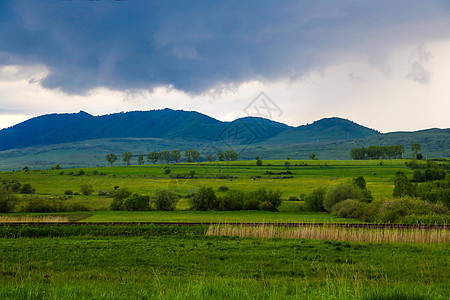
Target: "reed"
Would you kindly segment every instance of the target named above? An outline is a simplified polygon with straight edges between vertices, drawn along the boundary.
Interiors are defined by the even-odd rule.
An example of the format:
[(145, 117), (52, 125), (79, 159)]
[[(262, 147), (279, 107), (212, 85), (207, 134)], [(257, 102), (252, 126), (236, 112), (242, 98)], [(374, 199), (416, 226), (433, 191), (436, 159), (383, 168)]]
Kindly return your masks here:
[(43, 215), (41, 216), (0, 216), (0, 223), (58, 223), (69, 222), (69, 221), (68, 217), (62, 216), (55, 216)]
[(315, 226), (287, 227), (282, 227), (270, 225), (265, 225), (253, 227), (244, 225), (233, 226), (225, 224), (211, 225), (207, 230), (206, 235), (211, 236), (232, 236), (243, 237), (266, 238), (310, 239), (317, 239), (343, 241), (366, 242), (382, 243), (386, 242), (391, 243), (450, 243), (450, 231), (446, 228), (429, 230), (425, 229), (376, 229), (354, 228), (343, 228), (338, 226), (328, 225), (320, 227)]

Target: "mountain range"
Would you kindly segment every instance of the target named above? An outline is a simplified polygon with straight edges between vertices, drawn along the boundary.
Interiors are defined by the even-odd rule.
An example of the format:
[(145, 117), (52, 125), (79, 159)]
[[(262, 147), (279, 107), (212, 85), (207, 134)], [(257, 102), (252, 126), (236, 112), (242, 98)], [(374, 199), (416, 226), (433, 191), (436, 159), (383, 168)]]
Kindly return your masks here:
[(164, 110), (137, 111), (99, 116), (94, 116), (82, 111), (78, 113), (66, 114), (52, 114), (39, 116), (0, 131), (0, 151), (11, 149), (41, 145), (41, 146), (96, 139), (133, 137), (140, 138), (188, 139), (208, 142), (232, 139), (233, 143), (241, 144), (247, 142), (258, 143), (262, 142), (275, 143), (298, 143), (322, 141), (331, 141), (361, 138), (379, 134), (379, 132), (362, 126), (345, 119), (337, 118), (330, 118), (322, 119), (311, 124), (297, 127), (292, 127), (281, 123), (266, 119), (254, 117), (248, 117), (237, 119), (231, 122), (223, 122), (200, 113), (193, 111), (162, 109)]
[(96, 116), (84, 112), (65, 114), (49, 114), (36, 117), (0, 131), (0, 170), (20, 168), (25, 165), (43, 168), (59, 163), (74, 167), (106, 165), (105, 154), (111, 152), (119, 155), (126, 151), (143, 154), (153, 151), (180, 149), (178, 150), (196, 149), (212, 153), (232, 148), (238, 151), (240, 159), (252, 159), (257, 155), (269, 159), (283, 159), (287, 156), (297, 159), (307, 159), (310, 153), (315, 153), (322, 159), (350, 159), (349, 152), (353, 147), (366, 147), (372, 145), (385, 145), (402, 144), (407, 151), (413, 142), (421, 143), (423, 154), (435, 157), (450, 157), (450, 129), (430, 129), (412, 132), (403, 132), (381, 133), (348, 120), (335, 117), (322, 119), (309, 124), (295, 127), (267, 119), (255, 117), (243, 117), (230, 122), (224, 122), (194, 111), (164, 109), (162, 110), (138, 111)]

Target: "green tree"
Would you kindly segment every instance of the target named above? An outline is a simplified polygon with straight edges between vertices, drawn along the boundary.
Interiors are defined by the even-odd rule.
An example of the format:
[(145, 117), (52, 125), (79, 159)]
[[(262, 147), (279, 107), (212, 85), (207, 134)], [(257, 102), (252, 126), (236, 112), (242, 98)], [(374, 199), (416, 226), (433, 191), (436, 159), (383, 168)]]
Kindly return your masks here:
[(124, 210), (125, 208), (123, 205), (123, 203), (124, 199), (125, 199), (131, 195), (131, 191), (130, 191), (126, 188), (119, 188), (110, 192), (110, 194), (109, 194), (113, 199), (112, 203), (110, 205), (110, 209), (113, 210)]
[(111, 153), (109, 154), (107, 154), (106, 157), (106, 161), (112, 166), (115, 161), (117, 160), (117, 156), (115, 154)]
[(147, 156), (147, 160), (151, 162), (152, 164), (156, 164), (159, 158), (158, 153), (156, 152), (149, 152)]
[(92, 194), (94, 190), (93, 189), (92, 185), (84, 184), (86, 185), (81, 185), (80, 187), (80, 191), (82, 194), (87, 196), (88, 195)]
[(0, 212), (4, 213), (12, 211), (15, 207), (18, 201), (17, 197), (12, 190), (13, 189), (9, 189), (2, 185), (0, 185)]
[(261, 159), (259, 157), (256, 161), (256, 165), (258, 166), (262, 166), (263, 163)]
[(342, 182), (330, 187), (325, 196), (323, 204), (325, 209), (328, 211), (331, 211), (331, 209), (335, 204), (343, 201), (349, 199), (360, 199), (360, 194), (356, 187), (352, 183), (346, 182)]
[(172, 150), (171, 153), (171, 159), (176, 163), (178, 163), (180, 161), (181, 157), (181, 152), (178, 150)]
[(138, 160), (138, 165), (143, 165), (144, 163), (144, 155), (140, 154), (139, 153)]
[(206, 157), (206, 159), (208, 162), (212, 162), (213, 160), (213, 156), (210, 154), (209, 153)]
[(393, 198), (398, 198), (404, 196), (415, 196), (416, 189), (416, 185), (410, 182), (405, 173), (401, 171), (397, 171), (395, 174), (394, 183)]
[(149, 196), (145, 195), (140, 195), (136, 193), (134, 193), (128, 197), (123, 201), (123, 205), (126, 211), (144, 211), (149, 210)]
[(184, 154), (187, 163), (188, 162), (197, 162), (200, 156), (200, 154), (197, 150), (191, 149), (190, 150), (186, 150)]
[(122, 160), (126, 165), (130, 165), (131, 158), (134, 156), (129, 152), (124, 152), (122, 155)]
[(317, 187), (319, 188), (314, 189), (311, 193), (307, 195), (305, 199), (305, 203), (308, 209), (308, 210), (312, 211), (317, 212), (325, 211), (323, 204), (325, 196), (327, 191), (326, 188), (322, 187)]
[(23, 194), (34, 194), (35, 192), (35, 190), (30, 184), (26, 183), (27, 184), (22, 185), (19, 190), (20, 193)]
[(165, 150), (160, 152), (159, 153), (159, 157), (162, 163), (163, 162), (170, 163), (171, 153), (169, 151)]
[(220, 152), (218, 153), (217, 154), (217, 160), (220, 161), (224, 161), (225, 157), (224, 159), (224, 154)]
[(191, 209), (201, 211), (205, 211), (210, 210), (215, 208), (216, 202), (216, 197), (215, 193), (213, 189), (209, 187), (201, 187), (195, 194), (192, 198), (189, 198), (189, 204)]
[(153, 193), (153, 196), (156, 210), (161, 211), (171, 211), (175, 210), (178, 199), (177, 195), (174, 193), (166, 189), (157, 188)]
[(414, 159), (416, 158), (421, 149), (421, 145), (418, 143), (413, 143), (411, 144), (412, 158)]
[(311, 153), (309, 156), (311, 160), (318, 160), (317, 156), (315, 155), (317, 154)]
[(224, 157), (226, 161), (234, 161), (238, 159), (238, 154), (233, 150), (229, 149), (225, 151), (224, 152)]
[(289, 161), (286, 161), (284, 164), (285, 168), (288, 170), (289, 170), (291, 165)]

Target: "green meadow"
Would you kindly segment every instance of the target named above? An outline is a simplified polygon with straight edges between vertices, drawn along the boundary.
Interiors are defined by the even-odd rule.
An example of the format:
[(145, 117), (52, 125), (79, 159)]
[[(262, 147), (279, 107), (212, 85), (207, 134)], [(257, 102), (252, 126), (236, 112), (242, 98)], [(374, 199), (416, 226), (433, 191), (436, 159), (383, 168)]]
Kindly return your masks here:
[[(358, 221), (333, 217), (327, 214), (301, 212), (303, 201), (286, 201), (291, 195), (301, 199), (313, 189), (319, 186), (330, 186), (342, 180), (349, 180), (358, 176), (364, 176), (368, 188), (375, 198), (388, 198), (392, 196), (394, 173), (398, 170), (411, 173), (405, 166), (406, 160), (384, 160), (356, 161), (342, 160), (263, 160), (263, 165), (258, 167), (253, 159), (252, 161), (243, 161), (200, 163), (189, 163), (119, 166), (77, 169), (14, 171), (0, 172), (0, 180), (20, 182), (22, 184), (29, 183), (36, 191), (36, 195), (20, 195), (21, 204), (17, 206), (16, 211), (34, 196), (61, 200), (66, 203), (81, 203), (92, 211), (81, 220), (89, 222), (120, 221), (164, 222), (168, 221), (201, 222), (356, 222)], [(117, 187), (125, 187), (134, 192), (150, 196), (156, 187), (167, 188), (183, 197), (193, 193), (201, 187), (210, 187), (217, 191), (220, 186), (227, 186), (230, 190), (253, 191), (262, 187), (281, 191), (283, 202), (278, 213), (259, 211), (221, 212), (204, 212), (184, 211), (189, 209), (188, 200), (181, 198), (177, 205), (177, 212), (117, 212), (107, 211), (112, 198), (97, 195), (101, 191), (110, 191)], [(81, 185), (91, 185), (95, 191), (87, 196), (79, 194)], [(75, 195), (65, 195), (65, 191), (71, 191)], [(179, 178), (191, 173), (191, 178)], [(288, 170), (285, 165), (286, 161), (291, 164)], [(81, 169), (85, 174), (77, 176)], [(166, 174), (168, 168), (171, 174)]]
[[(84, 230), (79, 226), (72, 228), (12, 228), (8, 234), (3, 228), (0, 234), (11, 238), (0, 238), (0, 298), (5, 299), (235, 299), (448, 299), (450, 276), (449, 244), (411, 244), (344, 242), (323, 240), (242, 238), (205, 236), (202, 228), (165, 228), (161, 230), (154, 227), (130, 228), (118, 226)], [(13, 238), (13, 232), (20, 232), (22, 237)]]

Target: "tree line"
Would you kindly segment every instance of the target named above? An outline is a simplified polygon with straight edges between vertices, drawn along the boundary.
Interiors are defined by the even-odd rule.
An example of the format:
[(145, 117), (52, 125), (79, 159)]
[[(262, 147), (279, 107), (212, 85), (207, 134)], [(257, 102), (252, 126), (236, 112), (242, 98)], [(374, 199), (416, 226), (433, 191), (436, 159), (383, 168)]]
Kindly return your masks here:
[(399, 159), (403, 157), (404, 149), (403, 145), (377, 146), (374, 145), (367, 148), (364, 147), (360, 148), (355, 148), (351, 149), (350, 154), (351, 158), (355, 160), (381, 159)]
[[(183, 154), (180, 150), (170, 150), (172, 151), (165, 150), (157, 152), (149, 152), (146, 156), (148, 162), (155, 164), (159, 161), (161, 163), (168, 163), (172, 162), (177, 163), (184, 159), (184, 161), (189, 163), (194, 162), (201, 160), (200, 152), (194, 149), (184, 150)], [(238, 154), (233, 150), (230, 149), (223, 152), (217, 152), (217, 161), (234, 161), (238, 159)], [(125, 152), (120, 156), (122, 156), (122, 160), (126, 165), (130, 165), (133, 154), (130, 152)], [(118, 156), (113, 153), (106, 154), (106, 160), (111, 166), (118, 160)], [(137, 165), (145, 165), (145, 157), (142, 153), (137, 156)], [(214, 159), (213, 155), (209, 154), (204, 159), (209, 162), (213, 161)]]

